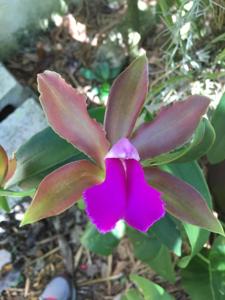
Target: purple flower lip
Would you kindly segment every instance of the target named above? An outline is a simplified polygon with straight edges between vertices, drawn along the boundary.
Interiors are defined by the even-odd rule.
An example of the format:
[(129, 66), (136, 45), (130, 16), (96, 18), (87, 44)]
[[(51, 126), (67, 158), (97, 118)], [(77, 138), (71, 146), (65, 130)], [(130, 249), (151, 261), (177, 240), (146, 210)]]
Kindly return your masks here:
[(146, 182), (143, 169), (139, 161), (140, 159), (138, 152), (134, 146), (130, 142), (127, 138), (122, 138), (116, 142), (108, 153), (105, 158), (106, 170), (105, 180), (101, 183), (86, 189), (83, 194), (86, 204), (86, 211), (89, 217), (101, 233), (106, 233), (113, 230), (119, 220), (125, 220), (129, 225), (138, 230), (145, 232), (157, 221), (164, 216), (165, 212), (164, 203), (160, 198), (160, 193), (152, 187)]

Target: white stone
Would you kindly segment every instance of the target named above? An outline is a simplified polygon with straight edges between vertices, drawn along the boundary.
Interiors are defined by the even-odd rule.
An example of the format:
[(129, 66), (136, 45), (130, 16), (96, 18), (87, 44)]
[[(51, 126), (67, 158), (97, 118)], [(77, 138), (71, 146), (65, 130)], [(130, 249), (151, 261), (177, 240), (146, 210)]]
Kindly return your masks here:
[(33, 98), (29, 98), (18, 108), (10, 115), (0, 123), (0, 145), (2, 145), (10, 157), (24, 142), (25, 142), (29, 139), (35, 134), (43, 129), (47, 126), (47, 121), (41, 108), (37, 102)]
[(0, 62), (0, 111), (6, 106), (10, 104), (11, 105), (15, 107), (19, 106), (23, 101), (25, 96), (23, 94), (24, 92), (22, 87), (8, 71)]

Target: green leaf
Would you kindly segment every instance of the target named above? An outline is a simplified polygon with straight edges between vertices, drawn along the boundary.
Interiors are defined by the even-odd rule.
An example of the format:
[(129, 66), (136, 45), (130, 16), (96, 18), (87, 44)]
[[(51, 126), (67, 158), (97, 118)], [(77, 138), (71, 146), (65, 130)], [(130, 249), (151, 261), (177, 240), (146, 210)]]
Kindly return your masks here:
[(181, 276), (182, 280), (181, 281), (182, 285), (187, 293), (191, 296), (191, 300), (218, 300), (213, 297), (213, 296), (210, 284), (210, 279), (208, 267), (209, 267), (209, 262), (202, 256), (195, 256), (190, 263), (187, 268), (181, 271)]
[(225, 299), (225, 238), (221, 237), (217, 237), (217, 238), (214, 242), (209, 255), (210, 267), (210, 274), (212, 289), (214, 296), (215, 300), (221, 300)]
[(85, 79), (89, 80), (93, 80), (97, 78), (96, 77), (94, 73), (91, 69), (81, 68), (80, 71), (81, 77), (82, 75)]
[(155, 235), (150, 233), (146, 234), (137, 231), (131, 228), (128, 228), (127, 234), (133, 245), (134, 254), (137, 258), (146, 263), (157, 273), (162, 276), (167, 280), (174, 283), (175, 279), (174, 268), (171, 260), (171, 256), (168, 250), (159, 240)]
[[(188, 162), (190, 163), (171, 164), (167, 166), (167, 171), (171, 172), (174, 175), (178, 177), (191, 185), (199, 191), (210, 208), (212, 207), (212, 201), (211, 197), (206, 181), (202, 172), (197, 162)], [(209, 232), (196, 226), (190, 224), (184, 223), (184, 228), (188, 237), (190, 243), (191, 249), (191, 253), (187, 256), (180, 260), (179, 265), (181, 267), (186, 267), (189, 262), (195, 254), (196, 254), (200, 251), (208, 239), (209, 235)]]
[(111, 232), (109, 233), (103, 234), (99, 233), (95, 227), (95, 226), (90, 223), (89, 223), (82, 237), (81, 238), (81, 242), (83, 246), (97, 254), (106, 256), (112, 254), (112, 253), (114, 249), (118, 244), (120, 240), (121, 239), (118, 239), (116, 235)]
[[(35, 135), (18, 149), (16, 153), (17, 165), (16, 171), (12, 177), (7, 184), (7, 187), (18, 184), (24, 188), (32, 188), (38, 186), (41, 180), (47, 175), (56, 169), (65, 164), (74, 161), (82, 159), (87, 158), (85, 155), (76, 149), (70, 144), (60, 137), (49, 127)], [(104, 117), (104, 108), (96, 108), (89, 111), (90, 116), (94, 118), (99, 122), (103, 121)]]
[(175, 300), (172, 296), (167, 293), (161, 286), (150, 281), (149, 280), (135, 274), (131, 274), (133, 275), (130, 275), (130, 280), (136, 285), (143, 295), (144, 296), (144, 300)]
[(0, 211), (1, 209), (8, 213), (9, 211), (10, 213), (10, 208), (8, 204), (8, 202), (6, 198), (2, 196), (0, 196)]
[(212, 124), (214, 128), (216, 134), (216, 138), (214, 143), (212, 147), (208, 153), (208, 159), (212, 165), (220, 162), (224, 160), (225, 158), (225, 150), (224, 152), (225, 146), (225, 134), (224, 130), (225, 126), (225, 95), (224, 93), (213, 115), (212, 120)]
[(207, 153), (212, 146), (215, 140), (215, 132), (209, 120), (205, 118), (203, 118), (198, 127), (194, 136), (191, 146), (185, 154), (179, 158), (174, 162), (186, 162), (196, 160), (198, 159)]
[(157, 273), (170, 282), (174, 283), (176, 279), (174, 268), (174, 265), (172, 261), (170, 251), (163, 245), (161, 245), (161, 247), (156, 257), (152, 260), (148, 262), (149, 266)]
[(106, 81), (109, 80), (110, 76), (110, 68), (108, 62), (103, 62), (98, 64), (96, 69), (95, 72), (97, 76), (98, 77), (100, 82), (102, 81)]
[(168, 247), (169, 250), (173, 251), (177, 256), (181, 256), (181, 251), (182, 241), (180, 232), (177, 227), (176, 223), (173, 221), (172, 217), (168, 214), (166, 214), (166, 216), (157, 222), (151, 227), (150, 232), (154, 232), (154, 233), (157, 237), (164, 245)]
[(133, 249), (134, 253), (135, 256), (142, 261), (147, 263), (155, 258), (159, 252), (159, 251), (161, 247), (161, 243), (155, 235), (151, 234), (145, 234), (134, 229), (129, 227), (127, 230), (127, 234), (133, 245)]
[(122, 297), (121, 300), (144, 300), (142, 296), (138, 290), (134, 289), (132, 289), (128, 290)]

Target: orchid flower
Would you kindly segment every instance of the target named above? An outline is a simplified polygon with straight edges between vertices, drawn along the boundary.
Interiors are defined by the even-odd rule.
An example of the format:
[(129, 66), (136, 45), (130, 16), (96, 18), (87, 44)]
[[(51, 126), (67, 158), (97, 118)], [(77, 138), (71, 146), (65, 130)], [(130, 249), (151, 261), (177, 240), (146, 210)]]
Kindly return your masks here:
[[(161, 194), (165, 192), (157, 182), (158, 170), (151, 168), (143, 168), (142, 162), (170, 151), (181, 146), (191, 138), (209, 104), (209, 99), (202, 96), (191, 96), (186, 100), (165, 108), (161, 110), (154, 120), (137, 126), (136, 122), (142, 110), (148, 91), (148, 65), (146, 56), (140, 56), (116, 79), (112, 86), (107, 104), (104, 123), (103, 127), (89, 116), (86, 105), (86, 98), (64, 81), (60, 75), (51, 71), (46, 71), (38, 75), (38, 87), (40, 94), (40, 101), (49, 123), (55, 132), (89, 157), (90, 159), (71, 162), (54, 171), (42, 180), (37, 190), (32, 202), (23, 219), (22, 225), (34, 222), (41, 219), (59, 214), (69, 208), (83, 196), (86, 206), (86, 212), (99, 231), (103, 233), (111, 231), (119, 220), (123, 220), (130, 226), (140, 231), (146, 232), (154, 223), (164, 216), (166, 210), (178, 217), (183, 213), (181, 205), (175, 209), (171, 204), (163, 201)], [(197, 204), (199, 209), (205, 211), (210, 220), (214, 217), (198, 193), (184, 183), (180, 182), (181, 189), (183, 185)], [(147, 182), (152, 179), (153, 176), (158, 190)], [(168, 174), (171, 186), (174, 187), (173, 176)], [(192, 222), (191, 216), (185, 219)], [(200, 220), (200, 226), (205, 222)], [(179, 191), (179, 185), (175, 188)]]

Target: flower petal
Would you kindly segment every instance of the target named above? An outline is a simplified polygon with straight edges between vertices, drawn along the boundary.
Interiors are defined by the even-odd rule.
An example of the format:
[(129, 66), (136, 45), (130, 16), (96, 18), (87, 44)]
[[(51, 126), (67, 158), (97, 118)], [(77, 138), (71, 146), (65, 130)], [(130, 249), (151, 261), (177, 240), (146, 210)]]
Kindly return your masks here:
[(215, 217), (200, 193), (193, 187), (189, 184), (174, 176), (168, 173), (155, 168), (148, 167), (144, 169), (146, 179), (156, 188), (162, 192), (162, 196), (166, 203), (166, 210), (171, 214), (182, 221), (204, 228), (210, 231), (218, 233), (224, 235), (223, 229), (220, 223), (216, 217)]
[(88, 161), (83, 160), (66, 164), (48, 175), (41, 182), (34, 197), (34, 198), (23, 219), (21, 225), (29, 224), (44, 218), (57, 215), (61, 213), (73, 205), (77, 201), (79, 200), (82, 195), (83, 190), (92, 185), (97, 183), (101, 181), (98, 176), (100, 176), (102, 171), (95, 165)]
[(125, 219), (128, 224), (134, 228), (140, 231), (146, 232), (154, 223), (163, 217), (165, 213), (164, 204), (160, 197), (160, 193), (146, 182), (144, 176), (144, 172), (140, 163), (135, 160), (131, 159), (126, 161), (127, 181), (127, 206), (125, 215)]
[(184, 101), (175, 103), (170, 106), (163, 108), (152, 122), (146, 123), (140, 126), (134, 134), (131, 141), (137, 149), (140, 155), (141, 159), (148, 159), (170, 151), (182, 145), (191, 137), (198, 125), (201, 118), (205, 113), (211, 100), (206, 97), (194, 95), (196, 96), (191, 96)]
[(102, 183), (86, 189), (83, 195), (86, 205), (86, 211), (91, 220), (96, 226), (100, 232), (105, 233), (112, 230), (115, 226), (118, 221), (123, 218), (125, 210), (126, 200), (126, 184), (125, 171), (122, 162), (118, 159), (108, 158), (110, 159), (106, 159), (106, 177), (104, 182)]
[(139, 154), (138, 153), (136, 149), (130, 142), (127, 138), (121, 138), (117, 143), (113, 145), (113, 146), (107, 154), (105, 158), (111, 158), (130, 159), (134, 159), (138, 161), (140, 160)]
[(52, 127), (59, 135), (67, 140), (76, 147), (87, 154), (89, 156), (93, 158), (102, 165), (104, 164), (103, 159), (108, 150), (109, 144), (105, 136), (103, 128), (96, 121), (91, 119), (87, 111), (85, 97), (77, 92), (74, 88), (65, 82), (65, 80), (57, 73), (49, 71), (45, 71), (44, 73), (38, 75), (38, 87), (40, 94), (40, 100), (49, 122)]
[(109, 141), (113, 144), (118, 141), (122, 137), (129, 137), (134, 127), (135, 123), (144, 103), (148, 90), (148, 64), (146, 56), (140, 56), (123, 72), (120, 75), (114, 82), (111, 89), (108, 101), (107, 106), (104, 125)]
[(1, 145), (0, 147), (0, 184), (2, 183), (7, 173), (8, 167), (8, 157), (3, 147)]

